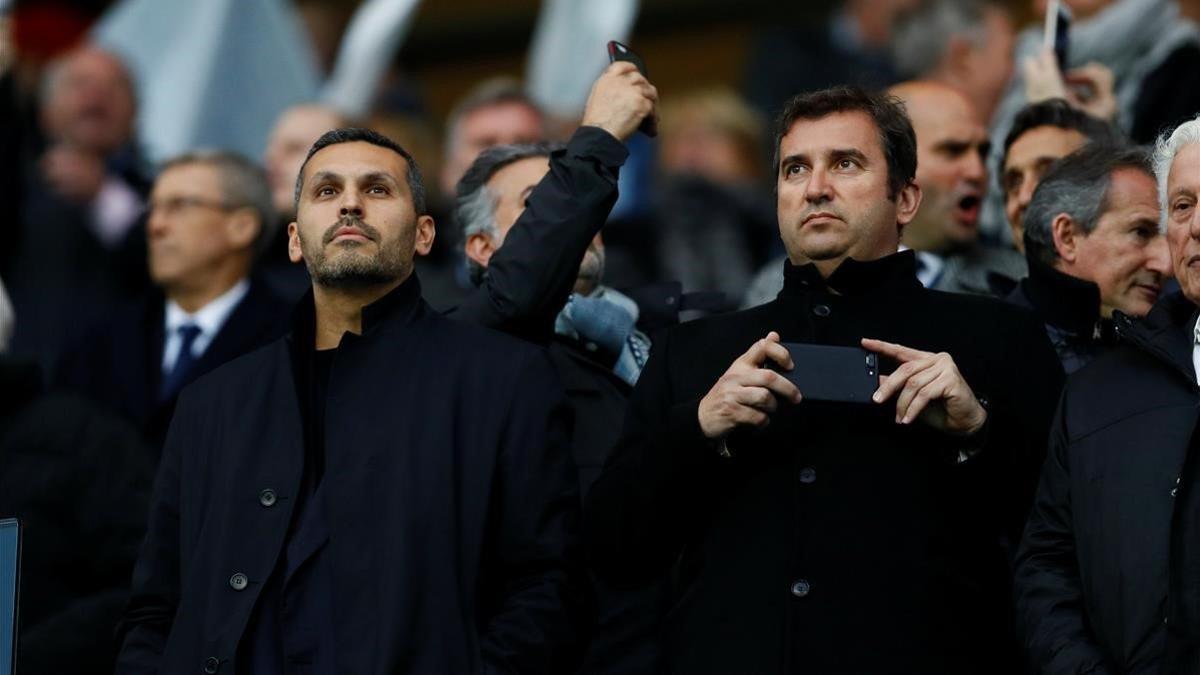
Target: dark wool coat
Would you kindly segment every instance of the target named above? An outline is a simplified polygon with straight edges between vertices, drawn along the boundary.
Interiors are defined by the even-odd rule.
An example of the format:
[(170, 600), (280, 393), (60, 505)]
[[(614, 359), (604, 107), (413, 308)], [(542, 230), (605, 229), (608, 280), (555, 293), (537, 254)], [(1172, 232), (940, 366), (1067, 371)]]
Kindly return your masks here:
[(1200, 398), (1192, 358), (1192, 332), (1198, 308), (1179, 293), (1164, 296), (1142, 322), (1118, 314), (1115, 324), (1122, 344), (1069, 378), (1052, 430), (1048, 454), (1018, 560), (1015, 585), (1020, 631), (1033, 665), (1040, 674), (1200, 673), (1197, 605), (1196, 542), (1200, 478), (1193, 451)]
[[(848, 260), (825, 282), (812, 266), (787, 268), (785, 287), (776, 301), (747, 311), (682, 324), (659, 339), (634, 393), (622, 441), (590, 492), (585, 508), (589, 549), (599, 572), (615, 583), (639, 584), (673, 568), (676, 581), (675, 602), (665, 626), (665, 651), (670, 673), (713, 673), (1013, 673), (1018, 658), (1012, 627), (1008, 542), (1017, 538), (1034, 488), (1062, 371), (1041, 327), (1029, 313), (990, 298), (952, 295), (921, 288), (911, 251), (865, 263)], [(786, 341), (852, 346), (867, 336), (951, 355), (976, 394), (988, 400), (989, 422), (979, 436), (963, 440), (920, 425), (896, 426), (894, 405), (786, 403), (765, 430), (736, 432), (728, 439), (734, 458), (723, 458), (699, 430), (698, 403), (736, 358), (773, 329)]]
[[(333, 573), (336, 672), (363, 674), (426, 673), (557, 673), (577, 660), (587, 593), (577, 545), (578, 496), (569, 448), (570, 419), (561, 388), (544, 353), (519, 341), (442, 317), (424, 305), (414, 276), (387, 297), (364, 309), (362, 336), (344, 335), (329, 380), (325, 425), (325, 519), (332, 534), (323, 552)], [(253, 607), (281, 552), (300, 485), (305, 446), (288, 342), (281, 340), (223, 366), (184, 390), (170, 431), (155, 490), (148, 535), (134, 574), (133, 599), (124, 624), (119, 673), (234, 672), (235, 656)]]

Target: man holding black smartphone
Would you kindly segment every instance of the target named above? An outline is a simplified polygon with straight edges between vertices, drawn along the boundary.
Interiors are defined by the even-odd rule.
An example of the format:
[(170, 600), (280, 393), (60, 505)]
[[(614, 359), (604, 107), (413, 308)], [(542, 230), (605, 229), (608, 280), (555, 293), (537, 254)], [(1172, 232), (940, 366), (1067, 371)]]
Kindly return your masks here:
[[(672, 673), (1010, 673), (1018, 670), (1010, 601), (1009, 546), (1024, 525), (1061, 379), (1061, 369), (1040, 325), (1030, 315), (991, 299), (927, 291), (917, 282), (913, 253), (897, 253), (900, 233), (919, 208), (915, 134), (899, 100), (844, 87), (798, 96), (784, 109), (776, 139), (777, 204), (781, 235), (790, 257), (783, 290), (774, 302), (743, 312), (684, 324), (659, 337), (635, 391), (622, 440), (588, 498), (585, 511), (593, 560), (599, 572), (617, 583), (636, 585), (672, 569), (676, 600), (663, 633), (666, 660)], [(822, 363), (820, 349), (788, 350), (783, 342), (862, 349), (862, 361), (847, 361), (844, 387), (829, 381), (815, 401), (793, 383)], [(853, 402), (868, 350), (881, 356), (879, 385), (870, 402)]]

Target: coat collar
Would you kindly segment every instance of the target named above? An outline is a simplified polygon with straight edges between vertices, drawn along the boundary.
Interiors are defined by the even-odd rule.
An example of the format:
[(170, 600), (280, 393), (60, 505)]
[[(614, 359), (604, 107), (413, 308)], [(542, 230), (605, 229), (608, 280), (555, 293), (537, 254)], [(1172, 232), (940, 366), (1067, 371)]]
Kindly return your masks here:
[(1098, 286), (1094, 283), (1068, 275), (1036, 260), (1029, 260), (1029, 277), (1020, 283), (1021, 290), (1044, 322), (1080, 335), (1092, 335), (1101, 318), (1100, 313), (1101, 298)]
[(1179, 290), (1160, 298), (1149, 314), (1143, 320), (1136, 320), (1118, 311), (1114, 313), (1117, 332), (1120, 337), (1163, 361), (1185, 375), (1191, 385), (1196, 386), (1196, 375), (1192, 357), (1194, 344), (1193, 331), (1200, 309)]
[(828, 290), (843, 295), (853, 295), (866, 294), (885, 286), (890, 289), (918, 289), (922, 287), (916, 276), (916, 258), (911, 249), (870, 261), (859, 261), (849, 257), (843, 261), (828, 279), (822, 278), (814, 263), (798, 266), (788, 262), (785, 267), (783, 288), (779, 296), (792, 296), (815, 290)]
[[(394, 289), (376, 301), (364, 307), (362, 311), (363, 336), (371, 335), (390, 325), (404, 325), (415, 317), (422, 303), (420, 283), (414, 270), (407, 279)], [(311, 346), (315, 344), (315, 308), (313, 292), (310, 288), (296, 306), (292, 319), (292, 329), (290, 338), (294, 344)]]

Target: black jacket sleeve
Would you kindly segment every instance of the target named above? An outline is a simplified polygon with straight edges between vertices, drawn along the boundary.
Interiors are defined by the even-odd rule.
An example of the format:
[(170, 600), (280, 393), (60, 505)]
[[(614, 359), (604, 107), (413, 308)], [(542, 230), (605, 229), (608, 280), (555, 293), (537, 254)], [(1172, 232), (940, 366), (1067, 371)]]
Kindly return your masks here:
[(1087, 622), (1073, 529), (1070, 469), (1068, 459), (1068, 421), (1066, 417), (1068, 390), (1059, 406), (1035, 500), (1017, 558), (1014, 584), (1019, 635), (1032, 663), (1032, 671), (1049, 675), (1102, 675), (1109, 672), (1103, 652), (1096, 643)]
[(191, 444), (197, 441), (200, 430), (195, 423), (196, 413), (186, 390), (182, 395), (169, 432), (153, 490), (147, 532), (133, 573), (131, 597), (117, 632), (121, 645), (116, 672), (122, 675), (159, 673), (161, 659), (180, 598), (181, 573), (180, 516), (181, 463)]
[(570, 455), (571, 412), (548, 358), (540, 353), (528, 360), (508, 402), (492, 507), (492, 522), (482, 565), (486, 602), (481, 640), (485, 674), (574, 672), (582, 655), (591, 608), (580, 537), (580, 510), (576, 471)]
[(541, 344), (546, 344), (553, 338), (554, 319), (565, 303), (573, 287), (581, 262), (589, 244), (602, 227), (616, 201), (618, 172), (628, 155), (626, 148), (612, 135), (599, 128), (585, 126), (576, 131), (566, 148), (551, 154), (549, 174), (530, 192), (525, 210), (507, 235), (503, 244), (490, 259), (484, 281), (458, 306), (446, 313), (452, 318), (469, 321)]
[(631, 397), (622, 437), (588, 494), (585, 509), (585, 530), (589, 555), (598, 575), (616, 586), (640, 586), (658, 579), (672, 564), (703, 519), (695, 516), (713, 502), (714, 486), (727, 461), (719, 456), (717, 446), (704, 436), (698, 418), (699, 399), (675, 402), (670, 381), (670, 330), (657, 336), (651, 354)]

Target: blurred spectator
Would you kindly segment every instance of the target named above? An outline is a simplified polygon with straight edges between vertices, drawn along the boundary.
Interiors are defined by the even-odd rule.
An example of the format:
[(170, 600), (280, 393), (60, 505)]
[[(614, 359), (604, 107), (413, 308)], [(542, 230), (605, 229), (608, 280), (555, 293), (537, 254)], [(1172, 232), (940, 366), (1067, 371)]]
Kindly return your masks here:
[(93, 47), (82, 47), (50, 65), (43, 84), (39, 118), (45, 137), (44, 148), (34, 147), (22, 158), (23, 198), (11, 247), (7, 249), (2, 271), (21, 322), (14, 339), (14, 352), (35, 356), (44, 367), (50, 368), (71, 326), (79, 326), (144, 287), (142, 229), (135, 227), (147, 183), (132, 134), (136, 108), (130, 76), (117, 56)]
[(443, 165), (440, 184), (443, 195), (454, 196), (456, 184), (480, 152), (495, 145), (539, 142), (545, 140), (545, 121), (543, 113), (526, 94), (518, 82), (509, 78), (494, 78), (478, 84), (453, 106), (446, 123)]
[(998, 276), (1012, 283), (1026, 275), (1024, 259), (1010, 248), (990, 247), (979, 242), (979, 216), (988, 185), (986, 163), (990, 144), (983, 121), (969, 99), (955, 88), (932, 82), (912, 82), (894, 86), (890, 92), (904, 101), (916, 132), (918, 149), (917, 180), (922, 190), (920, 210), (903, 232), (903, 244), (917, 251), (918, 276), (924, 286), (937, 290), (990, 294)]
[(266, 281), (270, 282), (286, 299), (293, 300), (303, 295), (311, 284), (304, 266), (291, 263), (287, 256), (287, 223), (293, 219), (295, 211), (296, 181), (300, 168), (311, 145), (326, 131), (347, 126), (350, 122), (335, 109), (321, 104), (301, 104), (287, 109), (277, 120), (268, 140), (263, 162), (271, 192), (273, 209), (278, 222), (269, 224), (268, 228), (272, 233), (259, 262), (259, 270)]
[[(998, 168), (1000, 144), (1008, 134), (1016, 114), (1028, 103), (1064, 96), (1093, 115), (1112, 120), (1137, 143), (1150, 142), (1161, 129), (1172, 127), (1200, 110), (1200, 70), (1195, 65), (1200, 57), (1200, 29), (1194, 19), (1200, 12), (1194, 0), (1091, 0), (1069, 3), (1077, 17), (1071, 28), (1069, 62), (1058, 67), (1052, 53), (1043, 49), (1043, 27), (1040, 21), (1019, 34), (1014, 59), (1019, 68), (997, 113), (992, 130), (994, 167)], [(1003, 205), (999, 199), (989, 200), (984, 216), (985, 236), (1009, 243), (1011, 234), (1003, 219)], [(1033, 0), (1038, 17), (1044, 16), (1046, 0)]]
[(5, 302), (0, 283), (0, 513), (21, 519), (23, 526), (19, 629), (16, 670), (24, 675), (54, 675), (67, 672), (79, 675), (111, 674), (116, 652), (113, 629), (128, 598), (128, 584), (137, 547), (143, 534), (147, 499), (153, 469), (135, 429), (74, 395), (45, 395), (37, 365), (5, 353), (5, 338), (12, 332), (14, 316)]
[(279, 337), (286, 331), (289, 306), (260, 280), (249, 277), (254, 258), (273, 237), (276, 221), (267, 180), (258, 167), (238, 155), (222, 152), (186, 154), (165, 164), (152, 192), (147, 223), (149, 272), (157, 288), (144, 299), (97, 324), (67, 353), (56, 379), (61, 386), (80, 391), (109, 406), (138, 425), (154, 452), (160, 449), (180, 388), (225, 362)]
[(763, 182), (765, 125), (759, 114), (728, 89), (708, 89), (681, 96), (662, 106), (659, 138), (660, 168), (653, 214), (656, 234), (652, 240), (644, 230), (632, 238), (654, 248), (655, 264), (649, 275), (649, 281), (676, 280), (686, 289), (718, 290), (735, 299), (742, 296), (751, 277), (779, 247), (772, 202)]
[(753, 46), (745, 77), (745, 86), (748, 98), (764, 114), (774, 117), (790, 97), (798, 93), (840, 84), (853, 84), (880, 90), (899, 80), (889, 50), (893, 22), (900, 13), (916, 5), (919, 0), (845, 0), (836, 4), (828, 18), (803, 27), (774, 26), (760, 35)]
[(1008, 296), (1010, 301), (1033, 310), (1042, 320), (1067, 374), (1079, 369), (1115, 343), (1111, 319), (1116, 309), (1133, 318), (1147, 315), (1172, 272), (1166, 242), (1159, 229), (1159, 209), (1157, 189), (1149, 156), (1144, 151), (1092, 143), (1052, 165), (1040, 182), (1026, 212), (1024, 239), (1031, 274)]
[(1018, 251), (1024, 251), (1024, 213), (1043, 174), (1055, 160), (1072, 153), (1088, 142), (1099, 142), (1112, 145), (1120, 143), (1120, 134), (1111, 125), (1072, 106), (1064, 99), (1051, 99), (1038, 103), (1029, 105), (1018, 113), (1004, 142), (1000, 157), (998, 182), (1004, 198), (1005, 212), (1014, 244)]
[(1194, 673), (1200, 658), (1200, 578), (1192, 572), (1200, 567), (1200, 462), (1194, 461), (1197, 418), (1198, 306), (1200, 302), (1200, 210), (1200, 117), (1184, 124), (1159, 143), (1155, 164), (1170, 261), (1182, 291), (1165, 295), (1142, 321), (1116, 316), (1121, 345), (1070, 378), (1061, 398), (1036, 499), (1016, 562), (1015, 581), (1018, 630), (1029, 659), (1029, 673)]
[(1011, 17), (1003, 4), (990, 0), (925, 0), (913, 10), (900, 15), (893, 30), (892, 50), (899, 75), (907, 79), (941, 82), (962, 91), (973, 104), (985, 123), (990, 121), (1011, 77), (1015, 31)]

